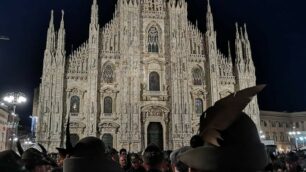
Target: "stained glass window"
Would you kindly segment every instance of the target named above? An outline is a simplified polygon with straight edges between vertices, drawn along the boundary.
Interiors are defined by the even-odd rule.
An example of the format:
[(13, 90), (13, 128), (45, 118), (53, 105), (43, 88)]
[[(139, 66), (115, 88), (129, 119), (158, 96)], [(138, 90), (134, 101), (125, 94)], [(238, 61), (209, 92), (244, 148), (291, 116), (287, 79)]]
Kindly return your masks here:
[(112, 113), (112, 98), (110, 97), (105, 97), (104, 100), (104, 113), (108, 114), (107, 113), (109, 114)]
[(160, 91), (160, 81), (159, 74), (156, 72), (151, 72), (149, 76), (149, 90), (152, 91)]
[(103, 80), (107, 83), (113, 83), (114, 81), (114, 73), (113, 69), (111, 65), (106, 65), (104, 70), (103, 73)]
[(193, 69), (192, 76), (193, 74), (193, 81), (194, 85), (202, 85), (203, 83), (202, 70), (200, 68), (197, 68)]
[(157, 28), (153, 26), (153, 27), (150, 28), (148, 32), (148, 52), (158, 53), (159, 51), (158, 41), (159, 42), (158, 32)]

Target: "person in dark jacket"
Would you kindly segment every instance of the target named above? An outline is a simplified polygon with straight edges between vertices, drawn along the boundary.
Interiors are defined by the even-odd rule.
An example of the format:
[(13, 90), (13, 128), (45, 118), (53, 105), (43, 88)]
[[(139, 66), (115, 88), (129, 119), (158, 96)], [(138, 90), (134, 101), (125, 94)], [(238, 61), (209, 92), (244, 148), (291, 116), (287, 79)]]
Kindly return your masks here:
[(143, 172), (147, 171), (143, 168), (145, 167), (142, 167), (140, 159), (138, 155), (138, 154), (133, 153), (133, 155), (132, 153), (130, 157), (131, 161), (131, 166), (129, 170), (127, 171), (130, 172)]
[(160, 149), (159, 147), (154, 144), (151, 144), (146, 147), (146, 148), (143, 155), (144, 162), (144, 166), (147, 172), (161, 172), (163, 159), (163, 153)]
[(24, 164), (23, 163), (19, 155), (17, 154), (12, 150), (7, 150), (0, 152), (0, 171), (3, 172), (25, 172)]
[(34, 148), (29, 148), (22, 154), (21, 158), (25, 165), (26, 169), (30, 172), (46, 172), (51, 170), (51, 165), (52, 163), (49, 158), (48, 158), (41, 152)]
[(73, 149), (73, 151), (70, 155), (70, 157), (65, 159), (64, 162), (63, 171), (66, 172), (121, 172), (123, 171), (117, 163), (112, 160), (109, 159), (105, 153), (105, 146), (102, 140), (99, 139), (95, 137), (87, 137), (80, 140)]

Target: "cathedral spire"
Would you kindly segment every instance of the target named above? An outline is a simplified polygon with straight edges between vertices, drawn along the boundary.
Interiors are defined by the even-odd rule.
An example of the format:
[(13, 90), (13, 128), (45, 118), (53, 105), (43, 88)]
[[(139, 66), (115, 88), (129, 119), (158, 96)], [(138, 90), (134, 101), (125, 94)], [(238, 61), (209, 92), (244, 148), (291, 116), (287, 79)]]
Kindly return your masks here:
[(243, 56), (242, 44), (241, 35), (239, 31), (238, 23), (236, 23), (236, 32), (235, 47), (236, 56), (235, 63), (238, 65), (240, 65), (244, 63)]
[(252, 54), (250, 42), (248, 36), (247, 27), (245, 23), (244, 25), (244, 30), (243, 34), (244, 38), (244, 44), (243, 48), (244, 46), (244, 50), (245, 54), (244, 52), (245, 57), (244, 58), (246, 59), (246, 63), (248, 70), (252, 72), (255, 71), (254, 63), (252, 58)]
[(239, 30), (238, 23), (235, 23), (236, 33), (236, 40), (239, 39), (240, 41), (240, 37)]
[(61, 13), (62, 11), (62, 16), (60, 26), (58, 33), (57, 45), (57, 49), (61, 51), (64, 51), (65, 49), (65, 35), (64, 20), (64, 12), (62, 9)]
[(248, 35), (246, 23), (244, 23), (244, 39), (247, 40), (248, 40)]
[(91, 9), (91, 18), (90, 27), (90, 31), (93, 31), (98, 29), (99, 28), (98, 19), (98, 9), (97, 0), (93, 0), (93, 3)]
[(53, 51), (55, 47), (54, 44), (55, 46), (55, 38), (54, 23), (53, 10), (51, 10), (51, 15), (50, 19), (49, 26), (47, 34), (47, 38), (46, 49), (49, 49), (47, 50)]
[(207, 7), (206, 22), (206, 27), (207, 31), (212, 32), (214, 32), (214, 27), (213, 16), (211, 11), (210, 0), (207, 0)]
[(230, 48), (231, 44), (230, 46), (230, 41), (228, 41), (228, 57), (231, 61), (232, 57), (231, 52), (231, 46)]

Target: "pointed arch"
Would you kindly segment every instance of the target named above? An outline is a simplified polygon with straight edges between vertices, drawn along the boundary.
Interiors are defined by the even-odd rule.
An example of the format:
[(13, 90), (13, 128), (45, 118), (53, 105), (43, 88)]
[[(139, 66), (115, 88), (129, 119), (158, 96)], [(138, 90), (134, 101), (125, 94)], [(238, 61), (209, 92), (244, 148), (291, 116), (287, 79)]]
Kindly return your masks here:
[(162, 31), (161, 27), (155, 22), (149, 23), (146, 29), (146, 37), (147, 47), (146, 47), (148, 52), (151, 53), (157, 53), (161, 52), (162, 33)]
[(106, 83), (114, 83), (115, 79), (115, 68), (113, 64), (108, 62), (109, 63), (105, 63), (104, 67), (103, 65), (102, 74), (102, 81)]
[(155, 26), (151, 26), (151, 27), (148, 31), (148, 52), (154, 53), (158, 53), (159, 51), (159, 36), (157, 28)]
[(203, 71), (201, 67), (196, 67), (192, 69), (192, 73), (193, 83), (195, 85), (203, 85), (204, 81), (203, 83), (203, 77), (204, 79), (203, 74), (204, 76)]
[(111, 134), (107, 133), (102, 136), (102, 140), (104, 143), (106, 147), (113, 148), (113, 136)]

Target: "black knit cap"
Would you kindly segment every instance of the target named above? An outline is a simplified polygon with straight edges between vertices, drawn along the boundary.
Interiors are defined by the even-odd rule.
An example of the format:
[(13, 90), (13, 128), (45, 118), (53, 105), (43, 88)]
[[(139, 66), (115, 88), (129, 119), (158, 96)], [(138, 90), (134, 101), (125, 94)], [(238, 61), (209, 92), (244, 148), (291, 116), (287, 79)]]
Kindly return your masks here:
[(73, 157), (104, 157), (105, 155), (105, 146), (102, 140), (99, 139), (95, 137), (87, 137), (85, 138), (80, 140), (76, 145), (73, 151), (72, 156)]
[(149, 165), (150, 165), (154, 166), (159, 164), (162, 163), (163, 159), (163, 152), (161, 151), (159, 147), (154, 144), (149, 144), (151, 145), (148, 145), (144, 151), (143, 158), (144, 158), (144, 162), (148, 164)]

